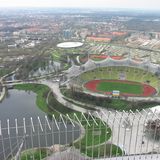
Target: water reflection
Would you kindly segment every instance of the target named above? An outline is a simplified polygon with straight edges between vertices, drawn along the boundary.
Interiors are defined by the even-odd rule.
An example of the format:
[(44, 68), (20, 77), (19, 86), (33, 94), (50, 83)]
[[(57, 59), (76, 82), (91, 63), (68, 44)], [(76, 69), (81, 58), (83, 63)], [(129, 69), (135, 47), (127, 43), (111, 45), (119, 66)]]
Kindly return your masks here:
[[(14, 89), (13, 90), (9, 90), (7, 98), (4, 99), (0, 105), (0, 117), (2, 130), (2, 134), (0, 137), (0, 160), (2, 160), (12, 154), (14, 155), (18, 150), (20, 144), (21, 144), (24, 138), (24, 142), (23, 149), (31, 148), (36, 147), (43, 147), (50, 146), (54, 144), (68, 144), (79, 137), (80, 131), (78, 126), (74, 127), (74, 129), (70, 122), (65, 122), (67, 126), (67, 128), (65, 128), (61, 120), (57, 122), (59, 129), (57, 127), (55, 123), (55, 121), (52, 121), (52, 117), (48, 117), (47, 119), (49, 123), (49, 126), (48, 124), (45, 117), (45, 113), (40, 110), (36, 105), (36, 96), (37, 95), (32, 92), (19, 91)], [(33, 121), (31, 121), (31, 116), (32, 118)], [(39, 115), (39, 119), (37, 118)], [(15, 126), (17, 125), (18, 127)]]

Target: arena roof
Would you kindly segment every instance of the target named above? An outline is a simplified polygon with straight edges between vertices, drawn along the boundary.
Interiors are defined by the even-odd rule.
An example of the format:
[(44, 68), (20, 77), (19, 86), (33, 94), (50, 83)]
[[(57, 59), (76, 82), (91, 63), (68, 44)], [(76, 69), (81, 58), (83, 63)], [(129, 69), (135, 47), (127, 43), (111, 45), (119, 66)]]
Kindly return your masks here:
[(83, 45), (83, 43), (79, 42), (65, 42), (57, 44), (57, 47), (62, 48), (74, 48), (79, 47)]

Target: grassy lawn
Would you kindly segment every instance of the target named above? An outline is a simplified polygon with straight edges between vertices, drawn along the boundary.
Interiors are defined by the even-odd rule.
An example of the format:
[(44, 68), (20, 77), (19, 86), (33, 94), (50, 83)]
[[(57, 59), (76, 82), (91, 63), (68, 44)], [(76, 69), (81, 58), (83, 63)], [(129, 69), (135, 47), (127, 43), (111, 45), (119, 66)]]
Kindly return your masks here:
[(96, 111), (98, 109), (91, 107), (90, 107), (86, 105), (84, 105), (77, 103), (74, 101), (64, 97), (65, 100), (71, 103), (81, 107), (82, 108), (89, 110)]
[(4, 69), (0, 69), (0, 77), (1, 77), (11, 72), (11, 70), (10, 69), (6, 69), (2, 68)]
[(104, 157), (105, 154), (107, 157), (111, 156), (112, 158), (114, 154), (114, 156), (118, 156), (122, 155), (122, 151), (118, 146), (111, 144), (113, 145), (109, 144), (106, 144), (102, 145), (98, 147), (89, 148), (86, 150), (86, 154), (90, 157)]
[(110, 127), (106, 124), (105, 123), (103, 124), (101, 120), (97, 118), (94, 117), (96, 121), (97, 125), (94, 122), (91, 117), (90, 117), (86, 119), (90, 119), (89, 120), (90, 127), (86, 122), (84, 118), (83, 118), (81, 120), (81, 114), (77, 113), (78, 118), (80, 119), (82, 124), (85, 129), (86, 130), (85, 135), (80, 141), (74, 144), (78, 149), (78, 146), (84, 146), (81, 148), (90, 146), (94, 145), (98, 145), (105, 142), (105, 141), (109, 141), (108, 140), (111, 136), (111, 131)]
[[(107, 141), (108, 141), (111, 136), (112, 133), (110, 128), (107, 124), (103, 124), (101, 120), (97, 118), (95, 118), (97, 125), (94, 122), (91, 118), (92, 117), (86, 118), (90, 120), (88, 121), (90, 125), (90, 126), (86, 123), (85, 119), (84, 119), (80, 116), (82, 115), (77, 112), (76, 113), (78, 118), (80, 119), (82, 124), (85, 129), (85, 133), (84, 137), (77, 142), (76, 143), (72, 143), (71, 146), (77, 147), (76, 148), (81, 150), (81, 153), (83, 153), (90, 157), (92, 156), (89, 149), (87, 148), (90, 148), (95, 145), (97, 145), (97, 147), (95, 147), (94, 152), (96, 152), (98, 153), (99, 148), (98, 146), (103, 143)], [(72, 119), (74, 119), (73, 116), (74, 115), (71, 115)], [(99, 156), (95, 154), (94, 157), (95, 157)], [(108, 154), (107, 152), (106, 156)], [(87, 115), (85, 116), (87, 117)]]
[[(71, 146), (75, 146), (77, 148), (81, 149), (81, 152), (84, 153), (86, 152), (87, 154), (87, 147), (90, 146), (94, 145), (98, 145), (105, 142), (110, 138), (112, 133), (110, 128), (107, 124), (103, 124), (101, 120), (97, 118), (95, 118), (97, 125), (95, 123), (91, 117), (87, 115), (85, 115), (87, 118), (90, 125), (90, 127), (87, 123), (84, 117), (82, 117), (81, 113), (73, 110), (64, 106), (58, 102), (55, 98), (54, 99), (52, 93), (49, 97), (49, 103), (51, 108), (52, 106), (52, 109), (59, 113), (61, 113), (65, 115), (67, 114), (74, 120), (78, 122), (73, 113), (73, 112), (76, 113), (77, 116), (81, 122), (81, 123), (85, 129), (85, 133), (84, 137), (77, 142), (73, 144), (72, 142), (71, 145)], [(89, 156), (91, 155), (86, 154)], [(97, 149), (98, 151), (98, 146)], [(98, 131), (98, 135), (97, 133)], [(96, 158), (96, 155), (95, 156)]]
[[(46, 99), (48, 94), (50, 90), (47, 86), (39, 84), (20, 84), (22, 85), (17, 85), (16, 84), (15, 89), (28, 91), (32, 91), (36, 93), (37, 95), (36, 103), (39, 108), (46, 113), (55, 114), (56, 118), (57, 116), (58, 118), (60, 113), (65, 115), (67, 114), (74, 120), (78, 122), (73, 113), (76, 113), (77, 116), (80, 120), (82, 124), (85, 129), (85, 134), (83, 138), (73, 144), (74, 143), (70, 144), (74, 146), (77, 148), (81, 149), (82, 154), (83, 153), (86, 153), (89, 157), (90, 155), (90, 149), (87, 149), (87, 147), (91, 147), (93, 145), (98, 145), (105, 142), (110, 138), (112, 133), (111, 130), (107, 124), (103, 124), (103, 123), (100, 119), (96, 118), (95, 119), (97, 126), (91, 117), (87, 115), (85, 115), (87, 118), (90, 125), (88, 125), (86, 120), (82, 115), (80, 112), (77, 112), (69, 108), (68, 108), (57, 101), (53, 94), (49, 94), (49, 96), (48, 100), (49, 104), (46, 103)], [(46, 155), (46, 151), (36, 151), (35, 153), (28, 153), (21, 157), (22, 160), (27, 156), (27, 160), (34, 154), (35, 158), (36, 156), (35, 160), (38, 160), (42, 158), (38, 157), (41, 155), (39, 153), (41, 152), (43, 157), (43, 159)], [(94, 152), (98, 153), (99, 147), (95, 147)], [(96, 153), (93, 157), (97, 157)]]
[(103, 81), (99, 83), (98, 82), (97, 89), (97, 90), (105, 92), (112, 92), (114, 90), (118, 90), (122, 93), (138, 94), (142, 94), (143, 92), (143, 88), (141, 84), (128, 84), (127, 82), (125, 83), (117, 82), (107, 81)]
[(60, 52), (55, 50), (52, 52), (52, 56), (53, 60), (59, 62), (60, 61), (61, 53), (58, 53)]
[(52, 111), (52, 113), (57, 114), (57, 112), (59, 117), (59, 113), (63, 114), (64, 115), (69, 114), (69, 115), (73, 113), (74, 112), (76, 112), (74, 110), (67, 107), (57, 101), (53, 94), (54, 93), (51, 93), (48, 98), (48, 104), (49, 102), (48, 106)]
[[(96, 118), (96, 122), (98, 125), (99, 126), (95, 125), (95, 124), (93, 120), (90, 116), (86, 115), (87, 119), (89, 119), (89, 122), (90, 126), (89, 126), (84, 118), (85, 117), (82, 117), (80, 112), (78, 112), (66, 107), (61, 104), (56, 100), (52, 97), (54, 96), (52, 95), (49, 96), (49, 103), (51, 108), (52, 106), (52, 109), (60, 113), (66, 115), (67, 113), (70, 117), (78, 122), (75, 118), (73, 112), (76, 113), (77, 116), (80, 120), (83, 126), (86, 130), (84, 138), (79, 141), (81, 141), (80, 143), (86, 146), (94, 145), (102, 143), (108, 140), (111, 136), (111, 130), (106, 123), (105, 126), (100, 119)], [(93, 135), (94, 132), (99, 131), (100, 129), (100, 134), (98, 135)], [(78, 146), (79, 142), (75, 144)], [(87, 143), (86, 140), (86, 136), (87, 138)], [(94, 138), (94, 142), (93, 140)]]
[(39, 160), (45, 158), (48, 154), (49, 156), (49, 154), (46, 149), (34, 149), (36, 150), (29, 149), (31, 150), (24, 151), (21, 156), (21, 160), (33, 160), (33, 156), (34, 158), (34, 160)]

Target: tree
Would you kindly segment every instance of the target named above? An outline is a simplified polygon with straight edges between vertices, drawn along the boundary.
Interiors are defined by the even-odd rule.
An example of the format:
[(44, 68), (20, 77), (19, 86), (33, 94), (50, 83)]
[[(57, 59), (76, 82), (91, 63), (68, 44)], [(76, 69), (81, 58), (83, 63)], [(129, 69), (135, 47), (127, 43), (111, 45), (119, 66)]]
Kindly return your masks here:
[(156, 120), (148, 120), (148, 123), (147, 121), (145, 128), (147, 129), (145, 130), (147, 134), (151, 137), (155, 139), (159, 139), (160, 137), (160, 120), (158, 119), (154, 119)]

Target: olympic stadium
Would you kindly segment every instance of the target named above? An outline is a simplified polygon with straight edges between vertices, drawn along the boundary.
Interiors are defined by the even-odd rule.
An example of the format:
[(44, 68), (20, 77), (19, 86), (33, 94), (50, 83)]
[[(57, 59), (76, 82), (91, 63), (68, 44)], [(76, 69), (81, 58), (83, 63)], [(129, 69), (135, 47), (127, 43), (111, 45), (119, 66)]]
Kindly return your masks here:
[[(74, 81), (73, 83), (76, 83), (80, 85), (84, 91), (89, 91), (93, 92), (107, 95), (107, 91), (109, 96), (113, 90), (115, 90), (122, 89), (121, 96), (132, 97), (153, 97), (158, 95), (159, 93), (159, 65), (156, 65), (151, 63), (147, 61), (136, 61), (128, 58), (124, 59), (121, 59), (117, 60), (112, 58), (108, 58), (100, 61), (95, 61), (91, 59), (90, 59), (84, 64), (80, 66), (73, 66), (68, 72), (68, 76), (72, 77)], [(116, 87), (115, 84), (119, 85), (118, 84), (119, 82), (122, 87), (123, 88)], [(132, 86), (136, 90), (135, 92), (131, 90)], [(108, 89), (107, 87), (109, 84), (110, 88)], [(129, 92), (126, 90), (130, 90)], [(99, 89), (96, 88), (98, 87)]]

